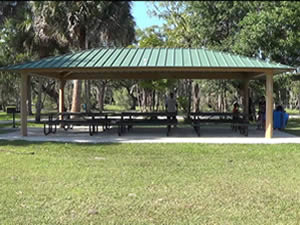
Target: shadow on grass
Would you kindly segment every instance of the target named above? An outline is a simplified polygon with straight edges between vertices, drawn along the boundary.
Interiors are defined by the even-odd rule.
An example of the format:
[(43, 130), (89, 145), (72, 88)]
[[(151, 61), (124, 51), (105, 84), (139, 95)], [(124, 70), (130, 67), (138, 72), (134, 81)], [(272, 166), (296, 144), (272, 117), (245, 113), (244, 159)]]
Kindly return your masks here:
[(67, 142), (69, 141), (63, 142), (44, 141), (35, 142), (37, 141), (14, 140), (0, 140), (0, 146), (18, 146), (22, 147), (36, 145), (47, 145), (49, 144), (59, 146), (63, 146), (66, 144), (68, 144), (78, 146), (106, 146), (119, 145), (122, 143), (81, 143)]
[(12, 129), (8, 128), (6, 130), (4, 127), (4, 129), (0, 127), (0, 136), (2, 134), (6, 134), (11, 133), (16, 131), (16, 129), (14, 128), (10, 128)]

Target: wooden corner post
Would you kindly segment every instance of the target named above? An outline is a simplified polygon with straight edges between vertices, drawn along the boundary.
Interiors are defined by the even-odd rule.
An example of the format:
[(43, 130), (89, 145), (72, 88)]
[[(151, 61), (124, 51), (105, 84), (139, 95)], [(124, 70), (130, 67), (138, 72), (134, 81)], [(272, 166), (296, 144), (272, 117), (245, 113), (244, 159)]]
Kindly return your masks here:
[[(63, 113), (64, 111), (64, 89), (66, 82), (66, 80), (62, 80), (61, 78), (59, 86), (59, 113)], [(64, 118), (62, 114), (60, 117), (59, 115), (59, 119), (62, 120), (64, 120), (62, 119)], [(59, 126), (62, 127), (62, 125)]]
[(23, 136), (27, 136), (27, 117), (28, 113), (27, 106), (27, 101), (28, 83), (28, 74), (26, 73), (22, 73), (21, 76), (21, 135)]
[(273, 134), (273, 72), (270, 72), (266, 73), (266, 115), (265, 134), (265, 138), (272, 138)]
[(66, 82), (66, 80), (60, 80), (59, 89), (59, 113), (65, 112), (64, 111), (64, 89)]

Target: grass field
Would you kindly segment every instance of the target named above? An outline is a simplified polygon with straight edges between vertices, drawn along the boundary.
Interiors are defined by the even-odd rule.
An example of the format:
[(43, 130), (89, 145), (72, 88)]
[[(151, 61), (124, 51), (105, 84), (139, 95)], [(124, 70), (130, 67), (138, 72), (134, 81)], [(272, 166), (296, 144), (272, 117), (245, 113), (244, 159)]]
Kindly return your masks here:
[(0, 141), (0, 217), (1, 225), (16, 224), (113, 224), (253, 224), (300, 224), (300, 145), (214, 145), (192, 144), (92, 144), (40, 143)]
[(298, 136), (300, 136), (300, 119), (298, 118), (293, 119), (295, 118), (291, 119), (289, 119), (288, 122), (288, 124), (286, 128), (285, 127), (285, 132)]
[(286, 108), (285, 110), (287, 110), (285, 111), (291, 115), (299, 115), (300, 113), (299, 109), (290, 109)]

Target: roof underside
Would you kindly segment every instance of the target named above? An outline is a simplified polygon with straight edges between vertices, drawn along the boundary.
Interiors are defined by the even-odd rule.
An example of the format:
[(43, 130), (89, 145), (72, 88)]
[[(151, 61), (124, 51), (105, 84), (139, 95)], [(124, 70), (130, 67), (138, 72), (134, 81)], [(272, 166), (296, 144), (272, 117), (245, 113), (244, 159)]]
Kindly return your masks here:
[(280, 73), (295, 69), (286, 65), (271, 63), (256, 59), (242, 56), (202, 49), (164, 48), (103, 48), (99, 49), (95, 49), (53, 57), (31, 62), (0, 68), (0, 71), (6, 71), (28, 73), (60, 79), (148, 79), (171, 78), (190, 78), (195, 79), (199, 78), (210, 79), (251, 79), (259, 77), (267, 72)]

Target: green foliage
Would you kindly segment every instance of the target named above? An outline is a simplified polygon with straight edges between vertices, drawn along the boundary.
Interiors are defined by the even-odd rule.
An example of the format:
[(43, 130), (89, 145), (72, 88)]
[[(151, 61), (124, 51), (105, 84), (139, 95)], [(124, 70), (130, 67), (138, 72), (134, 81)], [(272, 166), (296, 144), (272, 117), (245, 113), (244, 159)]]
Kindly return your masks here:
[(124, 88), (118, 88), (120, 89), (116, 89), (113, 93), (113, 98), (114, 100), (116, 105), (120, 106), (125, 109), (128, 110), (129, 110), (132, 104), (132, 100), (128, 94), (127, 90)]
[[(254, 2), (248, 1), (244, 2), (238, 1), (198, 1), (180, 2), (175, 1), (171, 2), (153, 2), (157, 9), (151, 13), (162, 18), (167, 22), (160, 28), (161, 32), (164, 36), (165, 46), (174, 47), (202, 47), (235, 53), (242, 55), (259, 58), (265, 60), (269, 60), (293, 66), (299, 66), (300, 60), (299, 56), (300, 42), (300, 2), (278, 1), (273, 2), (255, 1)], [(292, 101), (294, 106), (296, 101), (295, 97), (299, 93), (292, 82), (290, 76), (276, 78), (274, 82), (275, 102), (287, 105)], [(239, 83), (235, 81), (226, 81), (226, 85), (219, 85), (225, 82), (215, 81), (207, 81), (210, 88), (202, 92), (207, 94), (213, 92), (221, 92), (226, 93), (229, 89), (231, 96), (233, 92), (238, 91)], [(265, 94), (264, 81), (251, 81), (250, 86), (252, 90), (254, 101), (257, 101), (260, 96)]]
[[(299, 137), (300, 137), (300, 128), (299, 123), (300, 125), (300, 119), (298, 118), (290, 118), (288, 121), (287, 127), (285, 128), (285, 132), (290, 133), (290, 134), (295, 135)], [(299, 111), (295, 112), (296, 111), (291, 112), (290, 110), (287, 110), (287, 114), (288, 112), (291, 116), (292, 113), (297, 113), (299, 116)]]
[[(110, 2), (104, 1), (79, 1), (75, 2), (49, 1), (14, 1), (1, 3), (0, 12), (0, 65), (7, 65), (45, 57), (52, 55), (65, 53), (74, 50), (104, 46), (126, 46), (135, 41), (134, 27), (135, 23), (131, 13), (131, 1), (125, 1)], [(11, 93), (19, 94), (20, 92), (13, 76), (9, 74), (0, 74), (0, 106), (4, 107), (8, 101), (18, 102), (18, 98)], [(56, 103), (57, 98), (53, 98), (57, 92), (54, 85), (48, 85), (47, 81), (43, 81), (42, 91), (51, 97), (49, 104)], [(31, 93), (33, 98), (36, 93), (40, 102), (41, 96), (41, 92), (37, 85), (37, 78), (31, 81), (33, 91)], [(11, 83), (16, 85), (10, 85)]]
[(164, 45), (164, 43), (162, 35), (160, 32), (159, 28), (156, 26), (152, 26), (143, 30), (139, 29), (136, 30), (136, 34), (138, 43), (138, 46), (142, 48), (155, 47), (163, 47)]
[(264, 2), (256, 3), (256, 8), (248, 13), (246, 17), (240, 22), (241, 30), (237, 37), (238, 41), (234, 47), (237, 53), (244, 53), (247, 55), (253, 55), (260, 56), (264, 59), (266, 58), (273, 61), (294, 66), (300, 66), (300, 60), (299, 52), (300, 46), (300, 31), (299, 27), (300, 21), (300, 2), (278, 1), (280, 2)]
[(185, 115), (188, 111), (189, 103), (189, 98), (185, 96), (178, 96), (177, 99), (178, 106), (179, 110), (185, 113)]
[(172, 79), (160, 79), (158, 80), (143, 80), (139, 82), (140, 86), (143, 88), (151, 90), (156, 90), (161, 92), (165, 92), (169, 89), (173, 89), (174, 88), (176, 84), (176, 80)]

